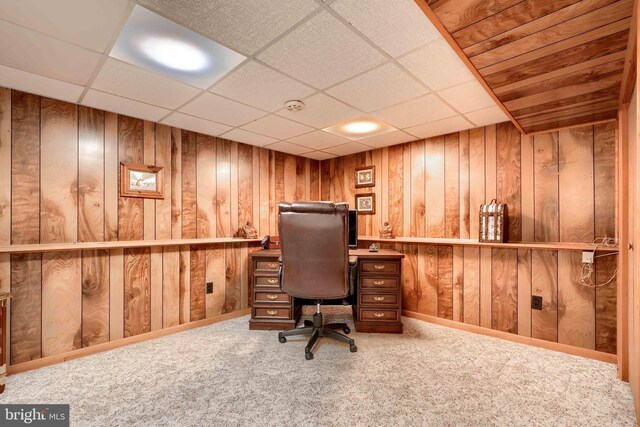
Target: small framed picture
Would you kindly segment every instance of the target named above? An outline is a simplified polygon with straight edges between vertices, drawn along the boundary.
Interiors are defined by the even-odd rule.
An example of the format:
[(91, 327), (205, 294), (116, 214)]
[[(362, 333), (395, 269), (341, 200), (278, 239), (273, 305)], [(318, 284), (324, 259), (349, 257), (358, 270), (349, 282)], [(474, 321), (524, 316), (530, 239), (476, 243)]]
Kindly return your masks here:
[(371, 187), (375, 186), (375, 166), (367, 166), (363, 167), (359, 167), (355, 169), (355, 188)]
[(375, 193), (364, 193), (362, 194), (356, 194), (355, 197), (356, 208), (359, 214), (375, 214)]
[(163, 191), (164, 187), (164, 174), (163, 167), (159, 167), (140, 164), (125, 163), (121, 163), (120, 178), (120, 197), (127, 197), (149, 198), (158, 199), (164, 199)]

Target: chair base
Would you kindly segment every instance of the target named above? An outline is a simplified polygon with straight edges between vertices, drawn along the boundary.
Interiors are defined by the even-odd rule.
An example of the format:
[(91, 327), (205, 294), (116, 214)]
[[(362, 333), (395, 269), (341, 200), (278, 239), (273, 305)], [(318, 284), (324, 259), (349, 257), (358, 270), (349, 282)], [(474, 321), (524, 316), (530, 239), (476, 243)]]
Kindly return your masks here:
[(303, 328), (294, 328), (283, 332), (279, 332), (278, 337), (280, 343), (286, 343), (286, 337), (302, 335), (309, 335), (311, 336), (305, 349), (305, 359), (309, 360), (313, 359), (313, 355), (312, 350), (320, 337), (325, 337), (332, 338), (350, 345), (350, 352), (356, 352), (357, 348), (354, 340), (336, 331), (336, 329), (341, 329), (346, 334), (350, 334), (350, 329), (346, 323), (334, 323), (324, 325), (322, 313), (318, 312), (313, 315), (313, 321), (305, 320)]

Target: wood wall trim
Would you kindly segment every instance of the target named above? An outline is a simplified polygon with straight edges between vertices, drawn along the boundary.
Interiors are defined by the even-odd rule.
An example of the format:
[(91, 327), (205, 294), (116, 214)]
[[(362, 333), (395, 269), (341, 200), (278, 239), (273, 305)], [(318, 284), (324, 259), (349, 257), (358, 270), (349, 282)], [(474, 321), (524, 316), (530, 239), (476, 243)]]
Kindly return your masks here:
[[(425, 238), (405, 237), (396, 237), (392, 239), (384, 239), (374, 236), (359, 236), (358, 239), (362, 241), (371, 242), (414, 244), (439, 245), (448, 246), (465, 246), (495, 248), (510, 249), (525, 249), (548, 250), (568, 250), (572, 251), (589, 250), (593, 249), (592, 245), (584, 243), (556, 242), (535, 242), (493, 243), (479, 242), (478, 240), (470, 239)], [(618, 247), (599, 247), (597, 252), (618, 252)]]
[(491, 87), (487, 83), (480, 73), (467, 56), (427, 3), (427, 0), (414, 0), (417, 5), (429, 20), (439, 32), (458, 56), (463, 62), (481, 85), (519, 131), (524, 134), (526, 133), (511, 113), (500, 100), (496, 95)]
[(262, 239), (226, 238), (195, 238), (193, 239), (153, 240), (142, 240), (99, 242), (92, 242), (61, 244), (39, 244), (17, 245), (10, 245), (0, 246), (0, 254), (7, 253), (33, 253), (56, 252), (68, 252), (84, 250), (100, 250), (163, 247), (189, 246), (204, 245), (212, 245), (230, 243), (245, 243), (250, 244), (259, 243)]
[(547, 130), (539, 130), (528, 133), (530, 136), (543, 134), (547, 134), (553, 132), (557, 132), (563, 130), (578, 128), (586, 126), (595, 125), (599, 124), (617, 122), (618, 118), (614, 119), (595, 120), (585, 124), (584, 123), (564, 126), (551, 128)]
[(618, 376), (625, 381), (629, 381), (629, 327), (628, 298), (629, 292), (628, 287), (629, 267), (628, 263), (629, 249), (629, 186), (628, 155), (629, 150), (628, 143), (628, 105), (623, 105), (619, 112), (617, 148), (618, 155), (617, 176), (617, 235), (619, 239), (620, 254), (618, 261), (617, 298), (619, 302), (617, 306), (617, 324), (618, 362)]
[(196, 328), (211, 325), (222, 321), (229, 320), (244, 316), (250, 314), (250, 309), (243, 309), (235, 312), (220, 315), (206, 319), (201, 320), (136, 335), (120, 339), (62, 353), (8, 366), (7, 373), (11, 375), (36, 369), (64, 362), (93, 354), (99, 353), (115, 349), (140, 342), (158, 338)]
[(638, 2), (634, 0), (633, 7), (633, 12), (629, 34), (628, 43), (625, 56), (624, 68), (622, 76), (622, 81), (619, 99), (619, 109), (624, 109), (624, 105), (630, 102), (633, 91), (636, 86), (637, 62), (636, 64), (637, 48), (637, 24)]
[(547, 349), (564, 353), (588, 358), (614, 364), (617, 363), (617, 356), (613, 354), (548, 341), (514, 334), (487, 328), (479, 326), (462, 323), (451, 320), (414, 312), (405, 310), (402, 310), (402, 315), (408, 317), (439, 325), (487, 336), (503, 339), (509, 341)]

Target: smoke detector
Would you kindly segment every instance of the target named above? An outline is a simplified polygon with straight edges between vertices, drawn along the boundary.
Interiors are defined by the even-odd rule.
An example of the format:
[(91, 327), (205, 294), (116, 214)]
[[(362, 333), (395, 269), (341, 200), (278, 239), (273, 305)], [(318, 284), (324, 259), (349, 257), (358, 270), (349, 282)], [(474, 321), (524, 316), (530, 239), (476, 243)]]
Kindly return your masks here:
[(302, 101), (298, 100), (290, 100), (285, 103), (285, 107), (286, 107), (288, 111), (296, 112), (301, 110), (304, 109), (305, 105)]

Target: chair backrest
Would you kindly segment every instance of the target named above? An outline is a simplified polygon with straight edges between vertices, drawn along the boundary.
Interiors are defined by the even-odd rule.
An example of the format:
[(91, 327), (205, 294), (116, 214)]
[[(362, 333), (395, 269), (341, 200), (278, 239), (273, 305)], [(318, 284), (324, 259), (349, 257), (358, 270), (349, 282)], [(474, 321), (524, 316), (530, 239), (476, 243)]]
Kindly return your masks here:
[(348, 205), (344, 203), (336, 204), (329, 202), (282, 202), (279, 206), (279, 234), (283, 267), (281, 287), (284, 292), (295, 297), (321, 300), (343, 298), (349, 295)]

